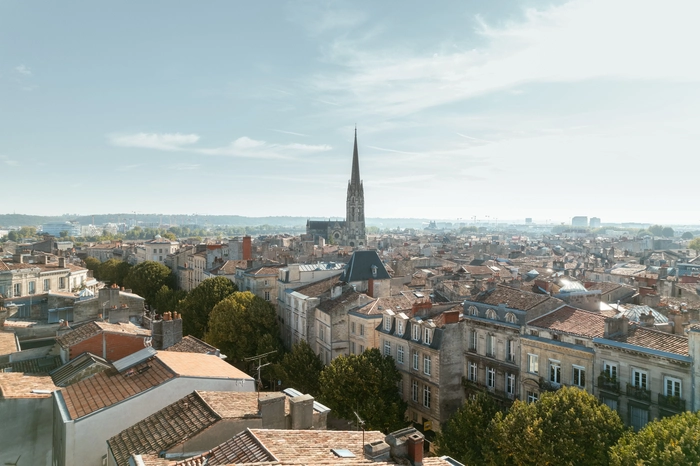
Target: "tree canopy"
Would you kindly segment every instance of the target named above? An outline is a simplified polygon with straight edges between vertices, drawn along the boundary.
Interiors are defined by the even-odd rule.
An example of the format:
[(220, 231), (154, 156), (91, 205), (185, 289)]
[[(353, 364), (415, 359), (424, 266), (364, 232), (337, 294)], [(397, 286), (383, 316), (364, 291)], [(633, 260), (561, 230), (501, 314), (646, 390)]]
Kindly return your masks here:
[(180, 302), (187, 296), (187, 292), (183, 290), (174, 290), (164, 284), (156, 293), (153, 301), (151, 304), (153, 308), (161, 314), (168, 311), (180, 311)]
[(399, 395), (398, 386), (402, 376), (395, 366), (393, 358), (381, 355), (378, 349), (372, 348), (359, 355), (340, 356), (334, 359), (323, 370), (320, 377), (321, 401), (329, 406), (337, 416), (349, 420), (356, 420), (355, 411), (365, 422), (365, 430), (379, 430), (386, 433), (405, 427), (407, 423), (404, 418), (407, 405)]
[(685, 412), (677, 415), (650, 422), (637, 433), (627, 432), (610, 451), (610, 464), (616, 466), (634, 466), (644, 464), (649, 464), (661, 466), (672, 466), (684, 464), (700, 464), (700, 413)]
[(685, 231), (681, 236), (682, 239), (686, 240), (693, 239), (694, 237), (693, 233), (689, 231)]
[(146, 261), (136, 265), (130, 269), (124, 280), (124, 286), (128, 287), (135, 293), (145, 298), (146, 304), (153, 304), (156, 293), (165, 285), (174, 290), (176, 281), (174, 276), (168, 267), (158, 262), (150, 261)]
[(485, 463), (484, 448), (490, 444), (491, 440), (490, 424), (495, 415), (501, 411), (499, 407), (488, 394), (480, 392), (473, 398), (468, 399), (462, 407), (450, 417), (437, 435), (436, 444), (438, 454), (450, 456), (464, 464), (474, 465)]
[(694, 249), (696, 251), (700, 251), (700, 237), (697, 237), (690, 241), (688, 246), (690, 249)]
[(284, 385), (298, 390), (303, 393), (317, 397), (320, 393), (320, 374), (324, 367), (323, 363), (311, 347), (305, 340), (301, 340), (300, 342), (294, 345), (291, 351), (285, 354), (281, 362), (278, 366), (276, 372), (281, 379)]
[(218, 348), (233, 362), (241, 362), (246, 358), (276, 350), (278, 352), (268, 360), (274, 361), (281, 359), (283, 350), (275, 311), (271, 304), (249, 292), (241, 292), (237, 291), (215, 305), (209, 316), (208, 329), (205, 335), (205, 340)]
[(97, 273), (96, 278), (110, 284), (115, 284), (119, 286), (125, 286), (126, 278), (131, 270), (132, 266), (126, 262), (115, 259), (110, 259), (110, 260), (100, 263), (97, 269)]
[(529, 403), (517, 400), (505, 415), (497, 413), (492, 425), (493, 445), (485, 455), (491, 464), (538, 465), (542, 464), (587, 465), (608, 465), (608, 449), (617, 442), (625, 430), (619, 415), (587, 392), (573, 387), (564, 387), (554, 392), (543, 393), (539, 402)]
[(198, 338), (203, 338), (206, 333), (210, 314), (215, 306), (224, 299), (228, 297), (236, 291), (238, 287), (225, 277), (215, 277), (206, 279), (188, 293), (180, 303), (178, 307), (183, 317), (183, 332), (188, 335), (192, 335)]

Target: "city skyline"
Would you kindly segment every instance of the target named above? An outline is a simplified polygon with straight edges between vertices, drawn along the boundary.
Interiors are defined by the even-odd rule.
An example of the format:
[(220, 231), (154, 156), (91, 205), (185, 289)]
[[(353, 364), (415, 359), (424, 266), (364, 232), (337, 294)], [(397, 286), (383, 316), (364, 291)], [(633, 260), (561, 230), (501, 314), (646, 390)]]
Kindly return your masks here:
[(43, 3), (41, 8), (15, 1), (0, 3), (0, 128), (0, 175), (6, 200), (0, 212), (48, 215), (126, 212), (209, 215), (343, 217), (356, 123), (367, 218), (520, 219), (527, 217), (561, 224), (580, 214), (620, 223), (700, 224), (694, 196), (685, 193), (686, 175), (698, 172), (700, 69), (690, 58), (700, 35), (692, 23), (700, 4), (673, 0), (661, 8), (650, 2), (568, 1), (496, 1), (481, 5), (443, 4), (439, 10), (419, 1), (397, 4), (288, 2), (274, 5), (213, 2), (204, 6), (177, 2), (123, 3), (101, 7), (88, 2)]

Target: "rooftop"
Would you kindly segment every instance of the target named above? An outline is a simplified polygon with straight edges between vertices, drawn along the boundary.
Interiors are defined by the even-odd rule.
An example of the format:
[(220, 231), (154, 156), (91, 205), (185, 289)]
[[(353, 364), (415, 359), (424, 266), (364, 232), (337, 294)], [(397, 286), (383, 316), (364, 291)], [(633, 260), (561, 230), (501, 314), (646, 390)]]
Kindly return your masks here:
[(8, 355), (15, 352), (20, 351), (14, 332), (2, 331), (0, 329), (0, 355)]
[(579, 309), (566, 305), (529, 322), (528, 325), (531, 326), (570, 334), (590, 338), (598, 338), (604, 336), (605, 328), (605, 316), (600, 314)]
[(100, 321), (92, 321), (76, 328), (64, 334), (56, 339), (59, 344), (64, 347), (72, 346), (85, 340), (104, 332), (111, 333), (127, 334), (146, 337), (151, 335), (151, 331), (137, 326), (131, 323), (112, 323)]
[(0, 373), (0, 399), (39, 398), (46, 398), (51, 397), (51, 392), (58, 390), (49, 376), (31, 375), (15, 372), (8, 372), (6, 373)]
[(170, 351), (161, 351), (155, 356), (173, 372), (180, 376), (189, 377), (223, 378), (252, 380), (252, 377), (224, 361), (218, 356), (206, 354), (190, 353)]
[(169, 351), (190, 353), (217, 354), (218, 349), (211, 345), (197, 338), (190, 335), (183, 337), (181, 341), (165, 349), (165, 351)]
[(391, 279), (384, 265), (376, 251), (372, 250), (365, 250), (363, 251), (355, 251), (347, 265), (345, 267), (339, 279), (349, 284), (349, 282), (364, 281), (371, 279)]
[(512, 309), (516, 309), (526, 311), (534, 308), (544, 303), (549, 300), (559, 301), (562, 305), (563, 302), (548, 295), (540, 294), (510, 287), (503, 285), (499, 285), (492, 290), (479, 293), (472, 301), (479, 302), (495, 306), (503, 304)]
[(643, 347), (659, 351), (667, 352), (685, 356), (689, 355), (688, 337), (669, 333), (636, 325), (630, 325), (627, 336), (618, 336), (612, 337), (609, 339), (629, 344)]

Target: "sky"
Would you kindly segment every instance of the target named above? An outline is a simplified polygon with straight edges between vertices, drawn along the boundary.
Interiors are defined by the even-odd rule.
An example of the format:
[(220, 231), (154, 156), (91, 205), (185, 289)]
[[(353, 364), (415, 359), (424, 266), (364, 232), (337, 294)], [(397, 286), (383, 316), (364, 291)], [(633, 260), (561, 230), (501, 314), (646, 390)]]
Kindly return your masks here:
[(367, 217), (449, 218), (464, 222), (505, 221), (567, 222), (576, 215), (599, 216), (603, 222), (644, 222), (668, 224), (700, 224), (698, 177), (700, 167), (700, 63), (698, 57), (700, 4), (697, 0), (445, 1), (313, 1), (237, 2), (125, 1), (117, 2), (0, 0), (0, 212), (42, 215), (116, 213), (211, 214), (257, 216), (343, 217), (356, 126)]

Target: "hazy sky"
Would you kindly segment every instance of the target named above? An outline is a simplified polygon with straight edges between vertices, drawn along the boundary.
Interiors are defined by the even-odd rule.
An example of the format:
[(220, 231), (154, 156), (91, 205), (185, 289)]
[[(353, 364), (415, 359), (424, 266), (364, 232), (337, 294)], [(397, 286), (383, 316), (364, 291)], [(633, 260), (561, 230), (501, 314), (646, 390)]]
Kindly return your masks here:
[(602, 220), (700, 224), (700, 62), (698, 58), (700, 2), (634, 0), (429, 2), (423, 1), (284, 2), (72, 1), (33, 2), (0, 0), (0, 213), (79, 214), (127, 212), (148, 213), (343, 216), (351, 163), (353, 127), (357, 124), (367, 217), (488, 218), (567, 221), (574, 215), (600, 216)]

